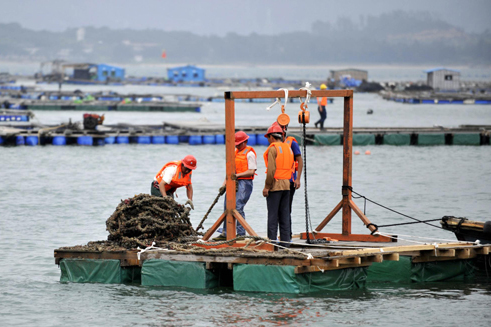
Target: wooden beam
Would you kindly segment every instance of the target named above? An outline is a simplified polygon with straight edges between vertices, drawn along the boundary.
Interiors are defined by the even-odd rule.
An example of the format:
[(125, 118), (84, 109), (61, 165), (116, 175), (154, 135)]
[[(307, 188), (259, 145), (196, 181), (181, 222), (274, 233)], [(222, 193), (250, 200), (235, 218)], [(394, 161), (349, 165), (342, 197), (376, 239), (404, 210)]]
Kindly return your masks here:
[(55, 263), (58, 265), (61, 259), (91, 259), (116, 260), (120, 260), (121, 266), (138, 266), (140, 263), (137, 257), (137, 250), (119, 251), (109, 251), (93, 252), (81, 251), (59, 250), (54, 250)]
[(363, 263), (374, 263), (372, 262), (380, 263), (384, 261), (384, 256), (381, 254), (377, 254), (375, 255), (368, 256), (364, 257), (361, 257)]
[[(243, 99), (266, 98), (285, 98), (285, 91), (231, 91), (225, 93), (225, 99)], [(312, 98), (317, 97), (353, 97), (353, 90), (312, 90)], [(302, 90), (289, 90), (288, 95), (289, 98), (293, 98), (306, 97), (306, 91)]]
[(340, 268), (338, 260), (333, 260), (322, 266), (299, 266), (295, 267), (294, 272), (296, 274), (300, 274), (314, 272), (319, 272), (327, 270), (332, 270)]
[(383, 260), (388, 261), (399, 261), (400, 257), (399, 253), (392, 253), (390, 254), (383, 254)]
[[(320, 239), (326, 237), (340, 241), (349, 241), (370, 242), (375, 242), (392, 243), (393, 239), (392, 238), (380, 235), (355, 234), (347, 234), (321, 233), (309, 234), (310, 239), (315, 239), (313, 238)], [(301, 239), (306, 239), (306, 233), (300, 233)]]
[(219, 227), (225, 219), (226, 217), (226, 212), (224, 212), (212, 226), (211, 228), (207, 230), (203, 237), (203, 240), (208, 240)]
[(235, 180), (232, 180), (232, 175), (235, 174), (235, 104), (234, 100), (225, 98), (225, 128), (226, 150), (226, 221), (227, 241), (236, 238), (236, 221), (233, 216), (233, 212), (236, 208), (236, 184)]
[(361, 263), (361, 257), (349, 257), (347, 258), (342, 258), (338, 259), (340, 265), (360, 265)]
[(489, 246), (487, 247), (476, 248), (476, 250), (475, 248), (476, 254), (484, 255), (488, 255), (490, 252), (490, 247)]
[(258, 236), (255, 232), (246, 221), (240, 214), (236, 209), (233, 209), (233, 215), (237, 220), (237, 221), (241, 223), (242, 226), (249, 235), (254, 236)]

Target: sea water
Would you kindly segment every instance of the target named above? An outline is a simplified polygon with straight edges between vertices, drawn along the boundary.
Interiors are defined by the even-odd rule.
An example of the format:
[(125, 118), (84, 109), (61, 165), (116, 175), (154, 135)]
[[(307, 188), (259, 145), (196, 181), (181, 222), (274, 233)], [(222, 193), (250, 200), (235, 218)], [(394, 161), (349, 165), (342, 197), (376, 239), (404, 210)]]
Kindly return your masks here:
[[(263, 325), (326, 326), (366, 325), (377, 326), (490, 326), (491, 283), (487, 280), (463, 283), (433, 283), (409, 285), (375, 284), (365, 289), (302, 295), (235, 292), (228, 288), (205, 290), (124, 285), (59, 283), (60, 271), (54, 262), (53, 249), (107, 239), (105, 223), (120, 201), (140, 193), (149, 193), (150, 181), (164, 163), (192, 154), (197, 157), (198, 167), (193, 176), (195, 210), (191, 214), (192, 225), (197, 225), (216, 196), (225, 174), (225, 149), (223, 145), (130, 145), (94, 147), (66, 146), (0, 147), (0, 244), (2, 251), (0, 270), (0, 326), (222, 326), (227, 325), (248, 326)], [(373, 146), (353, 147), (362, 153), (353, 157), (353, 189), (368, 198), (420, 220), (435, 219), (450, 215), (483, 221), (489, 220), (491, 205), (491, 146)], [(491, 124), (491, 107), (472, 105), (405, 105), (386, 101), (375, 95), (354, 94), (354, 126), (380, 127), (476, 124)], [(307, 146), (308, 196), (312, 226), (316, 227), (341, 199), (342, 171), (342, 146), (321, 147)], [(202, 113), (106, 113), (108, 124), (121, 122), (140, 124), (204, 119), (214, 122), (224, 122), (224, 104), (204, 106)], [(265, 166), (261, 157), (266, 147), (257, 146), (258, 169), (251, 198), (245, 209), (246, 219), (257, 233), (266, 235), (266, 201), (262, 196)], [(453, 233), (426, 225), (416, 224), (386, 228), (382, 230), (416, 242), (428, 241), (417, 237), (455, 241)], [(279, 107), (266, 112), (265, 105), (237, 103), (236, 108), (237, 125), (268, 126), (279, 113)], [(412, 221), (368, 202), (365, 215), (373, 222), (380, 225)], [(292, 216), (294, 233), (305, 231), (304, 179), (295, 196)], [(35, 112), (41, 123), (57, 124), (68, 119), (81, 120), (81, 112)], [(328, 109), (327, 126), (342, 127), (342, 105), (339, 98)], [(205, 223), (205, 229), (210, 227), (223, 211), (220, 200)], [(341, 232), (341, 218), (338, 214), (323, 231)], [(352, 233), (369, 233), (361, 221), (353, 214)], [(184, 190), (178, 190), (177, 201), (184, 203), (186, 198)], [(294, 117), (299, 109), (288, 103), (287, 110)], [(363, 211), (364, 203), (359, 198), (356, 202)], [(366, 115), (367, 108), (375, 109), (373, 115)], [(314, 104), (311, 116), (317, 117)], [(371, 155), (363, 154), (370, 149)]]

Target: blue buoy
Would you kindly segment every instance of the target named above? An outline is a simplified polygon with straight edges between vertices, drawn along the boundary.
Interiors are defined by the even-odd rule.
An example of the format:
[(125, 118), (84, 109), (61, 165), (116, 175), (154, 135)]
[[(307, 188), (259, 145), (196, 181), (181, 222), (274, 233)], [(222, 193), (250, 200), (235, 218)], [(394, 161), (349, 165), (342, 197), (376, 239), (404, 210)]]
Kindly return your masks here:
[(116, 137), (112, 136), (108, 137), (104, 137), (106, 138), (104, 140), (106, 144), (114, 144), (116, 141)]
[(255, 146), (257, 143), (257, 138), (256, 134), (251, 134), (247, 136), (249, 136), (249, 137), (247, 145), (250, 146)]
[(225, 139), (224, 135), (218, 134), (219, 135), (215, 135), (216, 143), (217, 144), (225, 144)]
[(260, 145), (269, 146), (269, 143), (267, 138), (262, 134), (256, 134), (256, 141), (257, 143), (255, 144)]
[(30, 146), (34, 146), (38, 145), (38, 136), (26, 136), (25, 140), (25, 144)]
[(94, 138), (94, 145), (98, 146), (102, 146), (105, 145), (105, 138)]
[(116, 139), (116, 143), (119, 144), (129, 144), (129, 137), (127, 136), (117, 136)]
[(161, 135), (155, 135), (151, 137), (152, 144), (165, 144), (165, 136)]
[(0, 136), (0, 145), (3, 145), (4, 141), (3, 137)]
[(24, 137), (19, 135), (20, 136), (16, 136), (16, 145), (25, 145), (25, 141)]
[(204, 135), (202, 138), (203, 145), (204, 144), (215, 144), (216, 142), (216, 140), (215, 135)]
[(93, 144), (93, 138), (90, 136), (78, 136), (77, 139), (77, 144), (83, 146), (92, 146)]
[(151, 137), (149, 136), (133, 136), (135, 137), (130, 137), (130, 143), (145, 144), (151, 144)]
[(188, 143), (189, 141), (190, 136), (185, 135), (181, 135), (177, 138), (179, 138), (179, 142), (184, 143)]
[(66, 137), (64, 136), (54, 136), (52, 142), (52, 144), (58, 146), (62, 146), (66, 145)]
[(166, 136), (166, 143), (169, 144), (179, 144), (179, 138), (178, 136), (170, 135), (168, 136)]
[(203, 143), (202, 136), (198, 135), (193, 135), (189, 137), (189, 144), (192, 145), (199, 145)]

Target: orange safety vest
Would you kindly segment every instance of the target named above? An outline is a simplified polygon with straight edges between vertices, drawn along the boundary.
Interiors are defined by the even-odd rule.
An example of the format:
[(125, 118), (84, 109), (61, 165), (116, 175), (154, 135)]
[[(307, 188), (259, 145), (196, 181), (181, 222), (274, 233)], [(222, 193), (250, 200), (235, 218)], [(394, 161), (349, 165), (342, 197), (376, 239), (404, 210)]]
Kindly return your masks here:
[(285, 179), (290, 180), (292, 176), (294, 170), (294, 166), (293, 153), (290, 146), (288, 144), (281, 142), (275, 142), (270, 144), (270, 145), (264, 153), (263, 157), (265, 162), (266, 168), (268, 167), (268, 153), (270, 148), (274, 146), (277, 150), (276, 165), (276, 170), (274, 176), (275, 180)]
[[(235, 149), (235, 160), (236, 174), (238, 174), (244, 172), (248, 170), (248, 165), (247, 154), (251, 151), (253, 152), (257, 159), (257, 155), (255, 151), (252, 147), (248, 146), (247, 145), (244, 149), (239, 152), (238, 153), (238, 149)], [(253, 175), (249, 177), (241, 177), (237, 179), (243, 179), (252, 180), (254, 179), (254, 175)]]
[(319, 106), (327, 106), (327, 97), (317, 97), (317, 102)]
[(173, 190), (173, 192), (178, 188), (183, 186), (187, 186), (191, 184), (191, 178), (192, 172), (185, 175), (183, 174), (182, 169), (181, 161), (171, 161), (163, 166), (161, 170), (157, 174), (155, 177), (159, 185), (162, 181), (163, 177), (163, 171), (168, 167), (173, 165), (177, 166), (176, 172), (172, 178), (171, 182), (169, 184), (165, 184), (165, 191)]
[[(298, 145), (298, 143), (294, 137), (290, 136), (286, 138), (285, 143), (289, 145), (291, 148), (292, 142), (293, 142), (297, 143)], [(298, 171), (298, 161), (294, 159), (295, 167), (295, 171)]]

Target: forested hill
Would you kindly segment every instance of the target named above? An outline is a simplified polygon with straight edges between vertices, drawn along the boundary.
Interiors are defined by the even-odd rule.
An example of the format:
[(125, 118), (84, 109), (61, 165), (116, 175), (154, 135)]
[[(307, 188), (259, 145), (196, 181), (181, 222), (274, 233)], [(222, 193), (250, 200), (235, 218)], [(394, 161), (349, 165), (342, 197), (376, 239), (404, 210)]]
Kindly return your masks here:
[[(311, 31), (269, 35), (254, 34), (246, 35), (228, 34), (224, 37), (214, 36), (202, 36), (188, 32), (170, 32), (159, 30), (118, 30), (88, 27), (77, 29), (68, 29), (63, 32), (35, 31), (26, 29), (16, 23), (0, 24), (0, 60), (26, 60), (47, 61), (57, 59), (81, 62), (137, 63), (161, 63), (184, 62), (200, 64), (331, 64), (335, 63), (408, 64), (433, 64), (437, 65), (452, 64), (472, 65), (491, 64), (491, 31), (486, 31), (480, 34), (470, 34), (446, 22), (424, 13), (410, 13), (397, 11), (379, 16), (366, 16), (356, 21), (349, 18), (338, 19), (334, 22), (313, 22)], [(165, 50), (165, 58), (161, 57)]]

